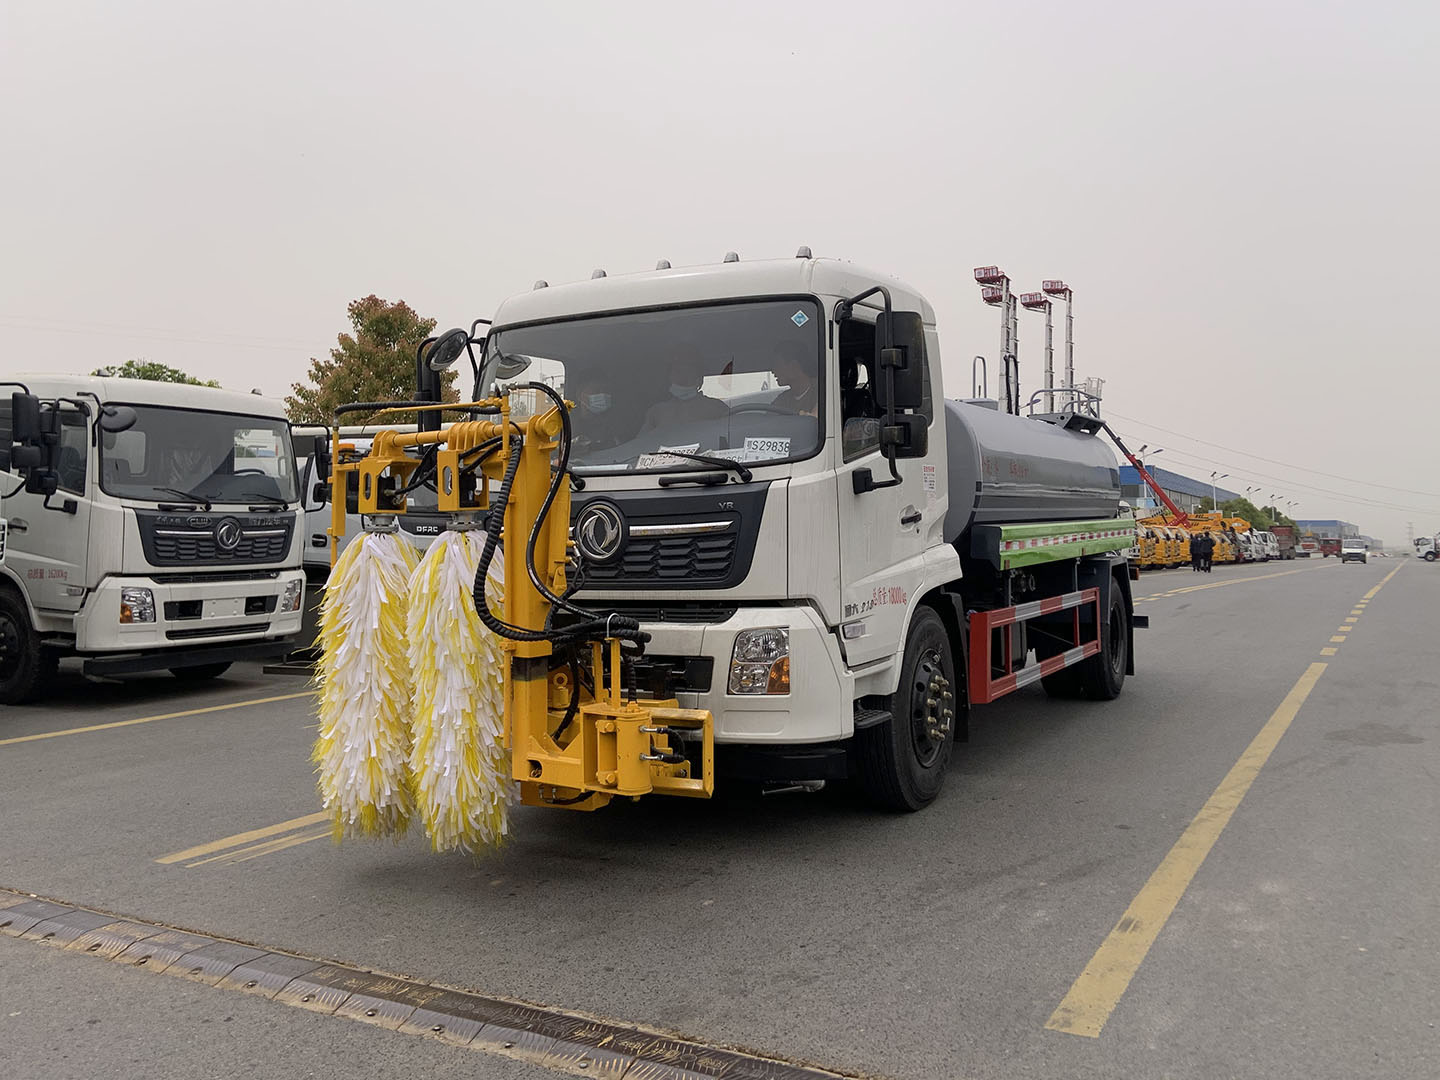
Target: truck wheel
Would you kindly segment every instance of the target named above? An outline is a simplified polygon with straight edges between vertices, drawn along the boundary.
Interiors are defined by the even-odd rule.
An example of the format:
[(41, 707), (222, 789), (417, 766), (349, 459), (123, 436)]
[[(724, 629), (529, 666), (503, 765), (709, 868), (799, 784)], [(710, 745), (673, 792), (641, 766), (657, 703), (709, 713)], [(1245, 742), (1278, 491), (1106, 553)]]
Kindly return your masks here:
[(1111, 588), (1108, 617), (1102, 626), (1101, 649), (1099, 653), (1067, 670), (1074, 670), (1083, 695), (1092, 700), (1106, 701), (1116, 699), (1122, 690), (1128, 664), (1128, 623), (1124, 599), (1118, 588)]
[(24, 602), (8, 588), (0, 591), (0, 703), (11, 705), (30, 701), (37, 695), (46, 676), (54, 673), (59, 655), (42, 648), (38, 636), (30, 625)]
[(1428, 562), (1432, 562), (1436, 561), (1437, 556), (1435, 552), (1431, 551), (1424, 554), (1424, 560)]
[(217, 678), (226, 672), (231, 666), (231, 662), (218, 662), (209, 664), (170, 669), (172, 675), (178, 680), (184, 682), (198, 682), (207, 681)]
[(856, 732), (854, 748), (861, 786), (870, 800), (881, 807), (902, 811), (918, 811), (933, 801), (940, 792), (955, 739), (956, 694), (963, 692), (955, 673), (952, 646), (944, 624), (936, 612), (924, 606), (917, 611), (909, 631), (899, 685), (889, 702), (890, 720)]

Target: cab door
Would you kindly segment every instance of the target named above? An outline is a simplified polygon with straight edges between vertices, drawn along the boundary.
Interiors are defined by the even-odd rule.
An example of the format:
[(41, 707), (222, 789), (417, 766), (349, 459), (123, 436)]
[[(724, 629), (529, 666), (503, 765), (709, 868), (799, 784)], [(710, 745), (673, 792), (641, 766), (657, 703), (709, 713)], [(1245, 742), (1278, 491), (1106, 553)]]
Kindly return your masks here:
[[(24, 480), (12, 470), (9, 453), (11, 444), (10, 401), (0, 399), (0, 495), (5, 495), (0, 513), (9, 521), (9, 538), (5, 561), (24, 586), (35, 609), (69, 614), (80, 610), (88, 589), (87, 568), (91, 514), (90, 488), (95, 473), (89, 423), (80, 411), (66, 407), (61, 416), (61, 449), (59, 463), (59, 491), (49, 499), (51, 509), (45, 506), (45, 497), (24, 491)], [(60, 508), (73, 502), (74, 514)]]
[[(908, 607), (924, 577), (925, 552), (942, 541), (946, 504), (943, 472), (934, 464), (944, 456), (943, 424), (934, 423), (934, 393), (928, 393), (923, 411), (929, 415), (929, 451), (925, 457), (897, 460), (900, 485), (856, 492), (856, 474), (868, 470), (872, 480), (879, 484), (891, 479), (889, 463), (878, 447), (882, 413), (873, 394), (875, 325), (874, 313), (857, 307), (854, 317), (839, 323), (836, 350), (840, 379), (827, 408), (831, 429), (841, 432), (837, 481), (841, 582), (842, 648), (851, 667), (892, 657), (903, 635)], [(929, 355), (938, 356), (932, 332), (927, 332)]]

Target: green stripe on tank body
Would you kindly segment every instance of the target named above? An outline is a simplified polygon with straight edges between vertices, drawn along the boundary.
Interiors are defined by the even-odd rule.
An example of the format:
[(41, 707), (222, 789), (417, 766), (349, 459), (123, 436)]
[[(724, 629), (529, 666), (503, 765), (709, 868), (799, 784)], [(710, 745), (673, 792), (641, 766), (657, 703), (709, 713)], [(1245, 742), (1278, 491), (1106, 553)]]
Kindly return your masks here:
[(1003, 568), (1009, 569), (1127, 549), (1135, 543), (1132, 535), (1072, 543), (1005, 553), (1001, 556)]

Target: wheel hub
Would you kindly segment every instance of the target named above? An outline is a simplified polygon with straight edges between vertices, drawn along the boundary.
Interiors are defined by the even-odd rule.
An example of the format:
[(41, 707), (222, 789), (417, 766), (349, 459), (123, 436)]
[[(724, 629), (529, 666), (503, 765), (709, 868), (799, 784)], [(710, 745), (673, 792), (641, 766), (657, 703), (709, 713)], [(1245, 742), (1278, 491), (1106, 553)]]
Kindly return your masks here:
[(954, 697), (950, 682), (945, 678), (938, 649), (926, 652), (917, 666), (911, 690), (910, 714), (912, 739), (917, 759), (924, 768), (932, 765), (940, 756), (953, 729), (954, 719)]

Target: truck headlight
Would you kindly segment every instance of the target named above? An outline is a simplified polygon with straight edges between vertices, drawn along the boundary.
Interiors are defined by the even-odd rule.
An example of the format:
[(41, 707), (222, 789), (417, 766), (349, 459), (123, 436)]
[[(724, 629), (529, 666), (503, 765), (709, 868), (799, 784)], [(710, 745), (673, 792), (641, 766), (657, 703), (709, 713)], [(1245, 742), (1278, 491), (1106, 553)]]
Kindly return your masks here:
[(119, 621), (122, 624), (151, 623), (155, 622), (155, 608), (153, 594), (150, 589), (141, 587), (122, 587)]
[(790, 654), (788, 629), (782, 626), (741, 630), (735, 638), (728, 682), (729, 693), (750, 695), (771, 694), (788, 694), (790, 690)]
[(300, 610), (303, 598), (303, 581), (297, 580), (288, 583), (280, 604), (280, 612), (289, 613)]

